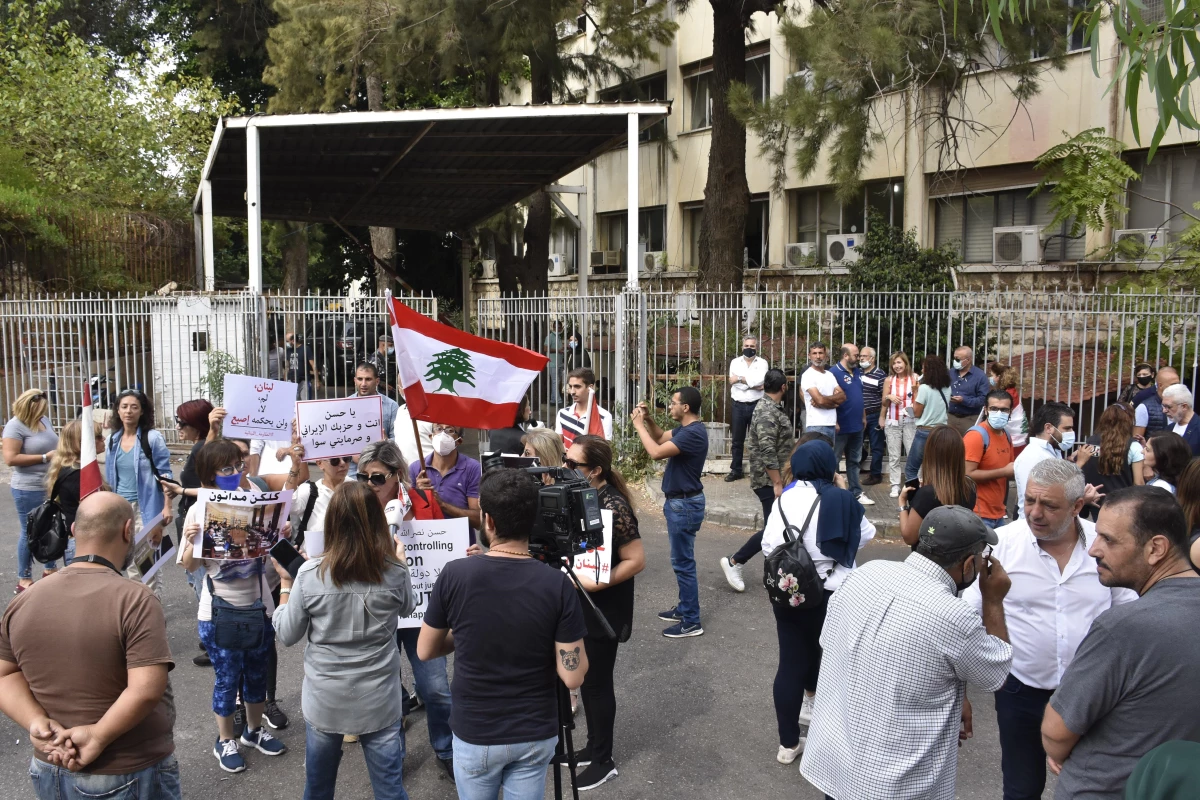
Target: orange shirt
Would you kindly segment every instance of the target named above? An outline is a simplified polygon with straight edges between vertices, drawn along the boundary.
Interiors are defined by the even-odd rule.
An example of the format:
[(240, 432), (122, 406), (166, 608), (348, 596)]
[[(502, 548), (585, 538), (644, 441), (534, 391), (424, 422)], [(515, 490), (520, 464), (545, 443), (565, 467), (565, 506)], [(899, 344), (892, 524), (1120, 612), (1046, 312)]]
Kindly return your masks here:
[[(964, 436), (965, 461), (978, 463), (979, 469), (986, 470), (1000, 469), (1014, 460), (1013, 447), (1005, 431), (994, 431), (984, 420), (980, 425), (987, 427), (989, 434), (989, 445), (984, 453), (983, 436), (977, 431), (968, 431)], [(1006, 516), (1006, 499), (1008, 479), (1003, 477), (986, 480), (976, 480), (977, 496), (974, 512), (982, 518), (997, 519)]]

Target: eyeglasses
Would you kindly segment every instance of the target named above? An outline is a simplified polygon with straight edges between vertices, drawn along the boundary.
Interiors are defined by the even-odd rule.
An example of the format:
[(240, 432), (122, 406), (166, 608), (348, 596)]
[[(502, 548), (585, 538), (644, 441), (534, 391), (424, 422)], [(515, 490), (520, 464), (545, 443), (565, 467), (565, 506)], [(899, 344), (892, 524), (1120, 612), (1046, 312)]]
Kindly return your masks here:
[(448, 426), (435, 426), (431, 429), (433, 434), (442, 433), (446, 433), (458, 439), (458, 433), (455, 428)]
[(384, 486), (390, 478), (395, 477), (396, 472), (382, 473), (377, 473), (369, 474), (360, 472), (355, 475), (357, 480), (364, 483), (368, 482), (374, 486)]
[(246, 465), (244, 461), (240, 461), (233, 465), (220, 468), (216, 470), (216, 474), (226, 477), (234, 475), (243, 472), (245, 469)]
[(580, 462), (574, 460), (566, 457), (563, 462), (565, 467), (572, 470), (584, 468), (589, 468), (590, 465)]

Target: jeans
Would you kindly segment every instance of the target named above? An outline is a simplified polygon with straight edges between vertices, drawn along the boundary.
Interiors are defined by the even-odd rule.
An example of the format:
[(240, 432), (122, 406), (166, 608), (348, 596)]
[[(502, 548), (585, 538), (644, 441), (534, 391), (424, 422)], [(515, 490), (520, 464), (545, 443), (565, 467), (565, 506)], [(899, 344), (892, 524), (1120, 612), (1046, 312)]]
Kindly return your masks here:
[(684, 625), (700, 624), (697, 570), (694, 555), (695, 540), (704, 518), (705, 510), (705, 498), (702, 493), (694, 497), (667, 499), (663, 508), (668, 531), (671, 563), (676, 576), (679, 593), (677, 612)]
[(905, 482), (916, 479), (920, 471), (926, 442), (932, 429), (918, 427), (915, 432), (905, 466)]
[[(18, 517), (20, 527), (17, 550), (18, 554), (18, 579), (32, 579), (32, 564), (33, 560), (26, 535), (28, 514), (46, 500), (46, 492), (42, 490), (31, 490), (11, 489), (12, 494)], [(45, 569), (54, 569), (56, 562), (52, 561), (45, 565)]]
[(731, 474), (742, 474), (743, 451), (744, 442), (757, 402), (738, 402), (733, 402), (732, 417)]
[(849, 490), (857, 497), (863, 494), (859, 476), (862, 454), (863, 430), (850, 433), (839, 433), (836, 438), (834, 446), (835, 464), (841, 459), (844, 453), (846, 464), (846, 474)]
[(763, 521), (764, 529), (761, 529), (747, 540), (745, 544), (730, 558), (735, 564), (744, 564), (762, 549), (762, 540), (767, 522), (776, 499), (773, 486), (754, 488), (755, 495), (759, 498), (763, 508)]
[(266, 699), (269, 653), (274, 649), (274, 630), (269, 620), (265, 623), (263, 639), (258, 649), (250, 650), (229, 650), (217, 647), (215, 640), (215, 627), (212, 621), (198, 621), (199, 638), (212, 662), (214, 673), (214, 686), (212, 700), (212, 711), (219, 716), (228, 717), (234, 714), (238, 689), (242, 689), (242, 701), (247, 704), (263, 703)]
[(28, 771), (37, 800), (73, 800), (77, 798), (110, 798), (114, 800), (133, 798), (140, 800), (182, 800), (179, 767), (176, 757), (173, 753), (156, 764), (136, 772), (120, 775), (104, 775), (70, 771), (32, 758)]
[(992, 529), (995, 529), (1004, 525), (1005, 523), (1005, 518), (1003, 517), (995, 519), (979, 517), (986, 526)]
[(820, 638), (826, 614), (830, 592), (826, 592), (826, 602), (818, 608), (798, 611), (771, 606), (775, 616), (779, 653), (779, 661), (773, 687), (773, 694), (780, 745), (794, 749), (799, 744), (800, 734), (799, 715), (805, 691), (815, 692), (821, 660)]
[(558, 740), (557, 735), (544, 740), (506, 745), (472, 745), (454, 736), (453, 745), (455, 783), (459, 800), (496, 800), (502, 787), (505, 800), (540, 800), (544, 797), (548, 766), (554, 754)]
[[(394, 725), (375, 732), (358, 735), (372, 788), (373, 796), (377, 800), (407, 800), (408, 796), (403, 786), (403, 764), (405, 756), (405, 737), (401, 722), (397, 721)], [(342, 755), (343, 733), (324, 733), (306, 723), (305, 779), (304, 800), (330, 800), (334, 798), (338, 769)]]
[(830, 442), (834, 443), (837, 437), (836, 426), (825, 426), (811, 425), (805, 427), (804, 432), (807, 433), (819, 433), (824, 435), (829, 438)]
[(868, 422), (866, 432), (870, 447), (870, 461), (869, 472), (871, 476), (881, 476), (884, 451), (885, 447), (885, 437), (884, 430), (878, 424), (878, 408), (874, 414), (868, 413)]
[(1002, 752), (1003, 800), (1038, 800), (1042, 795), (1046, 781), (1046, 754), (1042, 746), (1041, 727), (1044, 712), (1053, 691), (1029, 687), (1010, 674), (1005, 683), (995, 694), (995, 706)]
[(595, 763), (604, 763), (612, 759), (616, 708), (614, 681), (615, 664), (618, 651), (618, 642), (605, 638), (585, 637), (584, 642), (589, 664), (581, 690), (581, 695), (587, 719), (587, 744)]
[(885, 427), (884, 431), (887, 443), (890, 483), (892, 487), (898, 488), (902, 482), (902, 466), (901, 455), (911, 453), (916, 430), (915, 419), (910, 417), (905, 417), (901, 422), (889, 421)]
[(447, 672), (447, 662), (445, 657), (422, 661), (417, 657), (416, 648), (420, 628), (403, 628), (397, 630), (397, 646), (407, 653), (412, 668), (415, 690), (426, 706), (426, 719), (431, 747), (439, 759), (446, 760), (453, 757), (453, 740), (449, 722), (451, 710), (451, 695)]

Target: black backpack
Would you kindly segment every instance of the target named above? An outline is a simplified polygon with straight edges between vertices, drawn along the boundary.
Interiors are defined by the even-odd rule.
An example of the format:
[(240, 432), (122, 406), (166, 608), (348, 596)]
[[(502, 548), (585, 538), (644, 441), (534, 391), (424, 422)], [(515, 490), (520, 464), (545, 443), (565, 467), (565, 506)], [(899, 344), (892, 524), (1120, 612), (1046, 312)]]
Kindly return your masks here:
[(780, 608), (792, 610), (806, 610), (818, 608), (825, 602), (824, 579), (820, 577), (803, 541), (804, 534), (820, 501), (818, 496), (810, 509), (802, 527), (798, 529), (789, 523), (777, 498), (776, 505), (784, 525), (784, 543), (775, 548), (765, 559), (763, 582), (771, 603)]
[(311, 480), (307, 482), (309, 489), (308, 499), (299, 521), (299, 527), (298, 531), (293, 531), (293, 537), (294, 543), (298, 546), (303, 544), (304, 538), (308, 523), (313, 512), (318, 495), (318, 488), (315, 482)]
[(55, 482), (48, 499), (28, 514), (26, 532), (28, 546), (34, 559), (40, 563), (49, 563), (63, 557), (69, 544), (70, 534), (65, 515), (57, 501), (58, 494), (62, 481), (72, 470), (66, 469), (61, 472)]

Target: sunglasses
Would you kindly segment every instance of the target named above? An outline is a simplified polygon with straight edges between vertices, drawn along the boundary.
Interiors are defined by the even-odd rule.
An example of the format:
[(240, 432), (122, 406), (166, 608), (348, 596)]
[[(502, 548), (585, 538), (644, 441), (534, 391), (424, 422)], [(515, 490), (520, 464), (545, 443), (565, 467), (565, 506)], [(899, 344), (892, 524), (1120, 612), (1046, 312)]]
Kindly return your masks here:
[(240, 461), (233, 465), (220, 468), (216, 470), (216, 474), (226, 477), (234, 475), (243, 472), (245, 469), (246, 465), (244, 461)]
[(388, 480), (396, 475), (396, 472), (367, 474), (360, 472), (355, 476), (358, 481), (364, 483), (368, 482), (375, 486), (382, 486), (386, 484)]
[(352, 458), (348, 457), (333, 457), (325, 459), (331, 466), (337, 467), (341, 465), (343, 462), (347, 464), (351, 463)]
[(175, 421), (176, 426), (180, 428), (186, 427), (190, 427), (190, 424), (176, 416)]
[(569, 469), (575, 470), (582, 468), (587, 468), (591, 465), (573, 460), (569, 458), (565, 458), (563, 464)]

